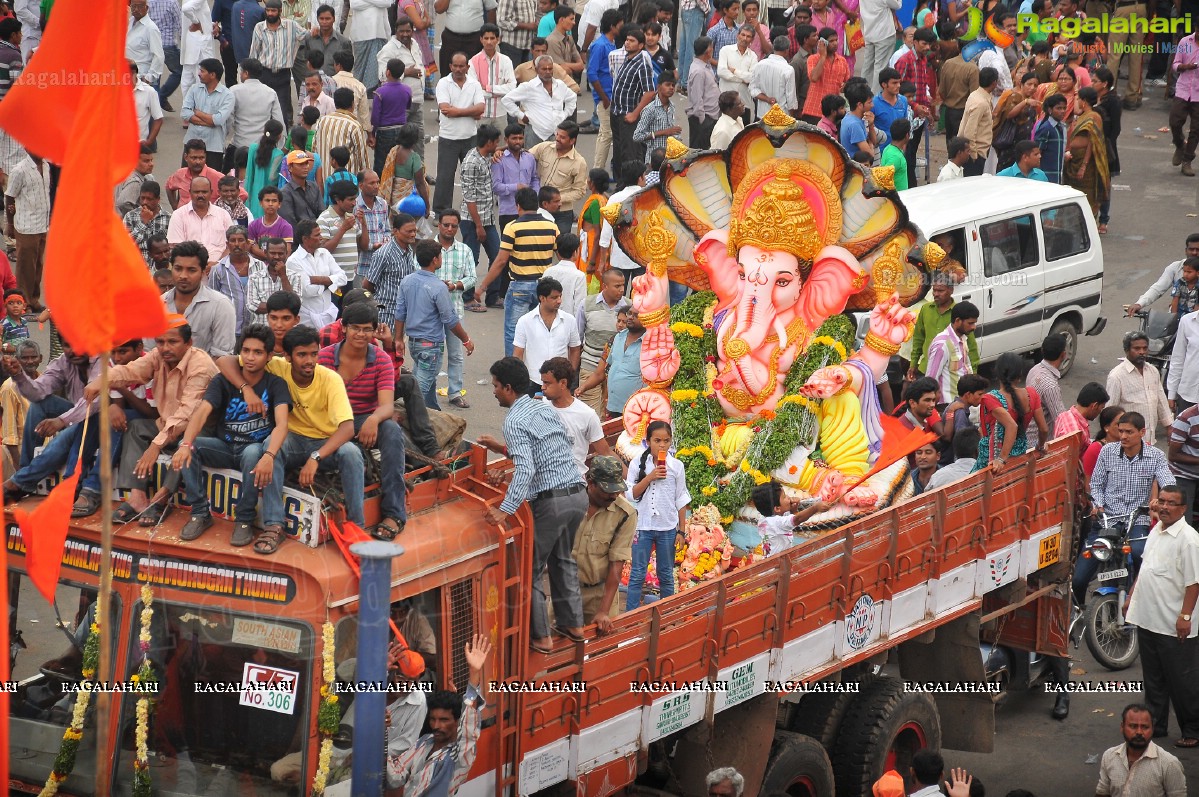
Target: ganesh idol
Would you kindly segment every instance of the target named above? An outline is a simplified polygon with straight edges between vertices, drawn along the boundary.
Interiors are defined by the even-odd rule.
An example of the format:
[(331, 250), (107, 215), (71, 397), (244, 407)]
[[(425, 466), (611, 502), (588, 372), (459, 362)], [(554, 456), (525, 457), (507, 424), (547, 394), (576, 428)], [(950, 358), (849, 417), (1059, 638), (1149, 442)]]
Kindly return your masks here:
[[(883, 445), (876, 385), (884, 379), (887, 363), (909, 336), (916, 316), (908, 307), (922, 296), (941, 254), (935, 244), (923, 246), (893, 187), (891, 167), (869, 170), (850, 161), (839, 144), (818, 130), (791, 118), (775, 107), (760, 122), (745, 129), (725, 152), (697, 152), (671, 140), (659, 183), (604, 211), (622, 248), (648, 271), (633, 281), (633, 307), (647, 329), (642, 341), (641, 368), (647, 387), (630, 398), (623, 415), (627, 438), (634, 444), (648, 420), (673, 418), (671, 387), (683, 366), (670, 318), (669, 281), (715, 294), (700, 326), (714, 343), (714, 352), (705, 358), (702, 394), (716, 399), (722, 417), (712, 424), (712, 457), (763, 479), (753, 463), (732, 462), (738, 450), (750, 457), (782, 404), (801, 401), (813, 411), (792, 452), (770, 475), (822, 501), (864, 510), (878, 503), (880, 487), (863, 477), (872, 471)], [(809, 363), (823, 323), (846, 311), (868, 312), (868, 331), (858, 352), (836, 343), (845, 356), (816, 366), (797, 390), (790, 372)], [(708, 496), (725, 485), (708, 485)]]

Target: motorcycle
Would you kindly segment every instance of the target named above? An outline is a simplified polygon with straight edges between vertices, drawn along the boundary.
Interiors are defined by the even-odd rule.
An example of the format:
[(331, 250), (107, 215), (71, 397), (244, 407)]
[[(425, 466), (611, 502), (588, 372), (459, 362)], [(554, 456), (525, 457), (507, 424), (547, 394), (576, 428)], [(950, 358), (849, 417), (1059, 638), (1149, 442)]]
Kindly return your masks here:
[(1139, 654), (1139, 645), (1135, 627), (1128, 624), (1124, 616), (1124, 607), (1135, 579), (1133, 543), (1144, 539), (1148, 536), (1132, 537), (1138, 518), (1149, 511), (1148, 507), (1141, 507), (1126, 515), (1113, 515), (1103, 514), (1098, 534), (1082, 553), (1083, 558), (1094, 560), (1100, 564), (1096, 577), (1099, 586), (1088, 596), (1083, 613), (1082, 630), (1087, 647), (1098, 662), (1110, 670), (1121, 670), (1131, 666)]
[[(1149, 338), (1149, 350), (1146, 360), (1159, 370), (1163, 386), (1166, 384), (1170, 360), (1178, 326), (1178, 315), (1169, 311), (1141, 309), (1132, 315), (1139, 320), (1138, 330)], [(1129, 306), (1125, 306), (1126, 313)]]

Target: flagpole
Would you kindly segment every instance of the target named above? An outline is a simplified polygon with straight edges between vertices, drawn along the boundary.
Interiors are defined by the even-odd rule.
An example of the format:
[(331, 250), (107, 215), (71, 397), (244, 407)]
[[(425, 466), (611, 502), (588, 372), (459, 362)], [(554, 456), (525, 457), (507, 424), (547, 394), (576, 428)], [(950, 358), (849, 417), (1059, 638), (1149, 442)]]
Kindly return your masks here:
[[(112, 649), (113, 631), (109, 609), (112, 579), (111, 557), (112, 539), (112, 486), (111, 425), (108, 418), (110, 404), (109, 389), (109, 373), (110, 351), (101, 353), (99, 409), (97, 414), (100, 442), (101, 537), (102, 555), (100, 562), (100, 577), (96, 619), (100, 626), (100, 657), (97, 677), (102, 683), (112, 681)], [(106, 761), (111, 764), (111, 759), (107, 758), (112, 700), (112, 694), (103, 691), (98, 694), (96, 718), (98, 756), (97, 760), (95, 792), (96, 797), (109, 797), (111, 777), (110, 766), (105, 766)]]

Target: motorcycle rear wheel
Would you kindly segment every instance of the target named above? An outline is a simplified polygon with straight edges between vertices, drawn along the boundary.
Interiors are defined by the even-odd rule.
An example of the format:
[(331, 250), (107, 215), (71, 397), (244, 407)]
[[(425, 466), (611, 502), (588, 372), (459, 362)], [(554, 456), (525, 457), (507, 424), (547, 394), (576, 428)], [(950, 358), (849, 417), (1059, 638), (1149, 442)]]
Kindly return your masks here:
[(1117, 594), (1093, 595), (1087, 605), (1084, 636), (1087, 646), (1097, 661), (1109, 670), (1118, 671), (1130, 667), (1139, 655), (1139, 644), (1135, 627), (1125, 623), (1121, 626), (1117, 624), (1118, 611)]

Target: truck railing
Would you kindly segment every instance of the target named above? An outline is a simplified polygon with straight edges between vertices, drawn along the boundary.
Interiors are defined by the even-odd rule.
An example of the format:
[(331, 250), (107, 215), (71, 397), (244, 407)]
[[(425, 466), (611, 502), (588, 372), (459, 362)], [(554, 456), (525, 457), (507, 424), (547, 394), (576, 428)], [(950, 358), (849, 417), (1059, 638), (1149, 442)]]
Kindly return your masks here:
[[(1074, 495), (1080, 442), (1076, 437), (1051, 442), (1045, 455), (1016, 458), (1003, 472), (983, 471), (944, 488), (912, 498), (754, 564), (616, 618), (611, 633), (537, 659), (532, 677), (549, 681), (580, 680), (587, 686), (582, 694), (535, 693), (522, 696), (521, 789), (524, 794), (568, 778), (588, 782), (579, 793), (589, 793), (605, 779), (614, 785), (636, 768), (636, 754), (648, 744), (765, 692), (767, 681), (817, 681), (982, 606), (984, 596), (1069, 555), (1072, 545)], [(697, 680), (718, 683), (721, 691), (691, 692), (674, 688)], [(647, 684), (649, 690), (637, 691), (631, 684)]]

